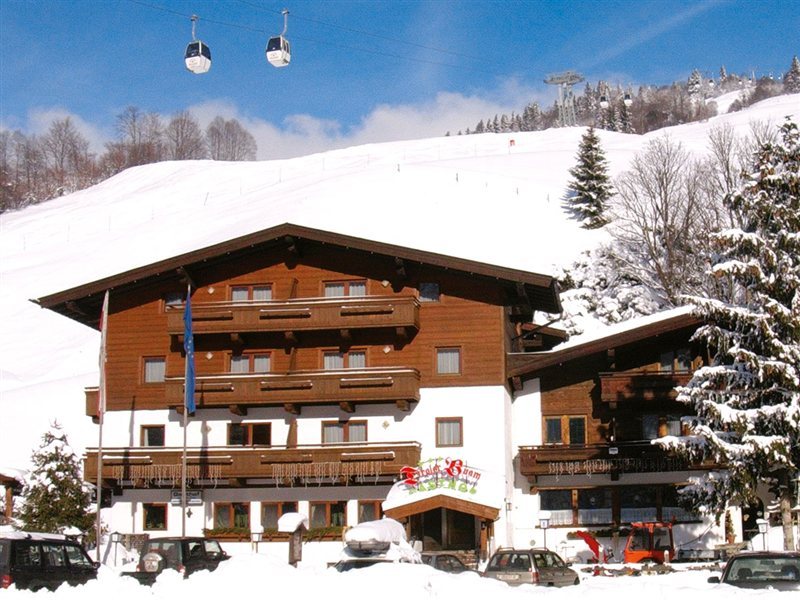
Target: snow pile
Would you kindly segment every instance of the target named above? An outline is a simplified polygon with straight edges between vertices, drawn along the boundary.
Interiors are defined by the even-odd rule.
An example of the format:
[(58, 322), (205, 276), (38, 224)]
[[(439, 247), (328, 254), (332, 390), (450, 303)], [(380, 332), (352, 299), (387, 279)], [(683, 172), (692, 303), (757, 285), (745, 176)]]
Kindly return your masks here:
[(233, 556), (214, 572), (197, 572), (185, 581), (177, 572), (168, 570), (161, 574), (152, 588), (141, 586), (132, 577), (121, 577), (109, 567), (101, 567), (98, 580), (73, 588), (62, 586), (56, 593), (3, 590), (3, 596), (9, 600), (56, 597), (60, 600), (105, 600), (110, 597), (132, 600), (166, 600), (178, 597), (201, 599), (225, 598), (233, 594), (259, 590), (268, 597), (323, 598), (330, 600), (351, 600), (355, 598), (379, 598), (383, 600), (449, 600), (483, 598), (498, 600), (529, 599), (534, 596), (551, 597), (561, 600), (582, 600), (588, 597), (621, 600), (670, 600), (678, 597), (695, 598), (701, 596), (706, 600), (781, 598), (775, 590), (747, 590), (706, 583), (712, 572), (708, 570), (689, 570), (663, 575), (612, 577), (592, 577), (589, 573), (581, 572), (582, 585), (564, 588), (534, 588), (527, 585), (514, 588), (494, 579), (483, 578), (473, 571), (455, 575), (437, 571), (426, 565), (384, 563), (343, 573), (328, 568), (307, 566), (302, 563), (295, 569), (282, 562), (257, 554)]

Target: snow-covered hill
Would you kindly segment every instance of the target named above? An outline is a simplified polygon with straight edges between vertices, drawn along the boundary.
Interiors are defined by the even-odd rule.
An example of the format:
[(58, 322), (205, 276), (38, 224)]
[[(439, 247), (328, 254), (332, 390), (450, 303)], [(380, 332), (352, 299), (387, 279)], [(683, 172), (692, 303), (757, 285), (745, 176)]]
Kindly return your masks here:
[[(602, 239), (603, 232), (581, 230), (562, 210), (561, 202), (584, 128), (569, 128), (527, 133), (459, 136), (361, 146), (282, 161), (227, 163), (204, 161), (170, 162), (132, 168), (92, 188), (17, 212), (0, 215), (0, 406), (0, 466), (24, 467), (49, 422), (56, 419), (64, 426), (76, 450), (95, 443), (95, 432), (84, 412), (84, 387), (97, 384), (98, 333), (35, 305), (28, 300), (181, 253), (286, 222), (534, 272), (550, 273)], [(800, 119), (800, 95), (774, 97), (740, 112), (640, 136), (599, 131), (613, 176), (619, 174), (650, 138), (666, 134), (698, 154), (705, 151), (708, 128), (727, 122), (746, 135), (751, 121), (782, 122), (785, 115)]]

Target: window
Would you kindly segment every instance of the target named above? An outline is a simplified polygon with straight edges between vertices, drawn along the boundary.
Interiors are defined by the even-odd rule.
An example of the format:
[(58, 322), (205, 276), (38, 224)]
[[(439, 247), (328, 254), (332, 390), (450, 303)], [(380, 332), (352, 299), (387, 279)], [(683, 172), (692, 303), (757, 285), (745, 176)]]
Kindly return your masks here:
[(668, 373), (671, 372), (686, 372), (692, 370), (692, 364), (691, 353), (688, 348), (683, 348), (661, 353), (660, 358), (660, 371)]
[(141, 445), (148, 447), (160, 447), (165, 445), (165, 427), (162, 425), (143, 425), (141, 428)]
[(362, 280), (358, 280), (354, 281), (324, 282), (324, 297), (340, 297), (347, 296), (354, 297), (366, 295), (366, 281)]
[(592, 489), (581, 489), (577, 491), (578, 501), (578, 524), (584, 525), (605, 524), (613, 523), (612, 508), (612, 496), (610, 488), (596, 488)]
[(298, 512), (297, 502), (282, 502), (278, 503), (261, 503), (261, 524), (265, 530), (276, 530), (278, 527), (278, 521), (281, 516), (287, 513)]
[(322, 444), (331, 444), (347, 442), (367, 442), (367, 421), (355, 421), (344, 422), (336, 421), (322, 422)]
[(682, 431), (681, 417), (673, 415), (656, 415), (651, 414), (642, 416), (642, 438), (646, 440), (650, 440), (669, 435), (680, 436)]
[(327, 351), (323, 353), (323, 369), (328, 370), (336, 370), (348, 368), (351, 369), (362, 369), (366, 367), (366, 350), (357, 350), (343, 353), (336, 351)]
[(164, 301), (165, 307), (172, 308), (176, 308), (182, 306), (184, 302), (184, 292), (168, 292), (164, 297)]
[(144, 360), (144, 383), (162, 383), (165, 381), (166, 365), (166, 359), (163, 357), (146, 357)]
[(561, 424), (561, 417), (549, 417), (545, 419), (545, 443), (550, 444), (558, 444), (562, 443)]
[[(586, 442), (586, 420), (584, 416), (557, 416), (555, 417), (545, 417), (544, 435), (546, 444), (559, 444), (566, 443), (576, 445), (584, 445)], [(564, 433), (568, 436), (565, 440)]]
[(463, 419), (460, 417), (454, 417), (450, 418), (436, 418), (436, 447), (458, 447), (463, 446)]
[(330, 502), (310, 502), (310, 514), (309, 518), (310, 524), (310, 528), (335, 527), (342, 527), (346, 526), (346, 501), (334, 501)]
[(231, 423), (228, 427), (228, 445), (235, 446), (245, 446), (264, 445), (269, 446), (271, 443), (271, 424), (267, 423)]
[(436, 348), (436, 370), (437, 374), (461, 374), (461, 350), (458, 348)]
[(247, 354), (231, 355), (230, 364), (230, 373), (266, 373), (271, 371), (271, 353), (249, 353)]
[(249, 530), (250, 524), (249, 503), (214, 503), (214, 528), (244, 528)]
[(272, 289), (271, 285), (260, 285), (236, 286), (231, 287), (231, 300), (234, 302), (245, 302), (250, 301), (259, 302), (272, 300)]
[(657, 520), (657, 511), (656, 486), (631, 486), (629, 487), (623, 487), (619, 489), (620, 516), (621, 522), (626, 523), (641, 521), (653, 521)]
[(378, 500), (362, 500), (358, 502), (358, 522), (361, 523), (369, 521), (378, 520), (383, 518), (382, 501)]
[(419, 285), (419, 298), (420, 302), (440, 302), (440, 295), (439, 284), (434, 282), (421, 282)]
[(150, 504), (146, 503), (143, 504), (144, 530), (167, 530), (167, 504)]
[(572, 491), (568, 489), (566, 490), (544, 490), (540, 491), (541, 504), (541, 509), (550, 511), (551, 515), (550, 524), (554, 526), (559, 525), (569, 525), (573, 524), (573, 510)]

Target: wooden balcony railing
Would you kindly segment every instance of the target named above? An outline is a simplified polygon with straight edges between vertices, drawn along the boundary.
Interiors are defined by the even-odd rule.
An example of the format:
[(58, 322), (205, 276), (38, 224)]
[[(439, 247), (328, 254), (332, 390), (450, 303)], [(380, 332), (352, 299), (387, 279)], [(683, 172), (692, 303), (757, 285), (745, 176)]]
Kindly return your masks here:
[[(312, 484), (373, 483), (378, 478), (395, 478), (403, 466), (417, 464), (420, 459), (420, 446), (418, 442), (401, 442), (383, 443), (347, 443), (332, 445), (310, 445), (293, 447), (277, 446), (259, 446), (193, 447), (187, 448), (187, 482), (193, 487), (224, 485), (246, 485), (249, 478), (273, 480), (277, 484)], [(174, 447), (122, 447), (118, 448), (103, 448), (102, 478), (112, 487), (174, 487), (180, 484), (182, 476), (182, 449)], [(84, 471), (87, 481), (97, 476), (98, 448), (88, 448), (84, 460)]]
[[(198, 302), (192, 304), (192, 328), (195, 335), (222, 333), (315, 331), (345, 329), (395, 328), (406, 335), (419, 330), (419, 302), (415, 296), (366, 296), (360, 297), (312, 298), (279, 301), (217, 302)], [(184, 334), (183, 305), (178, 305), (167, 309), (167, 329), (172, 336)]]
[(524, 446), (519, 448), (520, 472), (527, 477), (608, 474), (614, 479), (621, 474), (635, 473), (678, 471), (710, 467), (706, 464), (702, 465), (691, 465), (687, 460), (671, 455), (659, 447), (645, 441), (613, 444), (565, 445)]
[[(229, 374), (198, 376), (195, 383), (197, 408), (236, 407), (236, 411), (258, 406), (282, 406), (289, 412), (298, 413), (301, 407), (309, 405), (339, 404), (344, 411), (352, 412), (355, 404), (395, 402), (401, 410), (409, 410), (411, 402), (419, 401), (420, 377), (416, 368), (376, 368), (296, 371), (291, 373)], [(177, 408), (183, 405), (184, 377), (166, 379), (166, 402), (168, 406)]]
[(647, 372), (605, 372), (600, 374), (601, 401), (612, 404), (612, 408), (619, 402), (674, 400), (677, 395), (674, 387), (688, 384), (692, 374), (688, 372), (657, 373)]

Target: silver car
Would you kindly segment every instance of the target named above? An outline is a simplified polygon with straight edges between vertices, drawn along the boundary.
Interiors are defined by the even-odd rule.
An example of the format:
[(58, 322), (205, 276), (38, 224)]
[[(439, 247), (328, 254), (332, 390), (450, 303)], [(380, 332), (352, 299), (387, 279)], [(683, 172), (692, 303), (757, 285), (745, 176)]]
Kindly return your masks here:
[(537, 548), (525, 549), (500, 548), (492, 556), (483, 575), (487, 577), (494, 578), (511, 585), (530, 584), (557, 587), (580, 584), (580, 577), (560, 556), (550, 550)]

